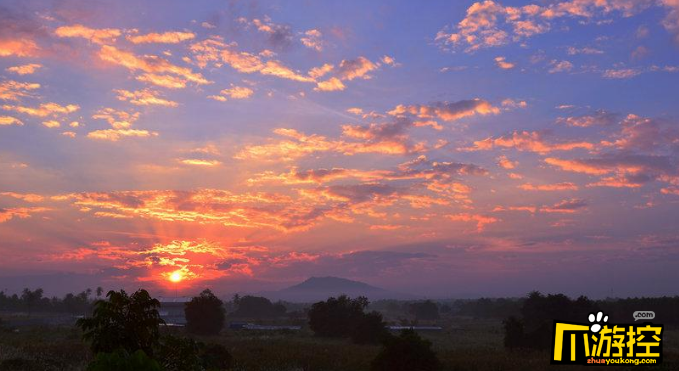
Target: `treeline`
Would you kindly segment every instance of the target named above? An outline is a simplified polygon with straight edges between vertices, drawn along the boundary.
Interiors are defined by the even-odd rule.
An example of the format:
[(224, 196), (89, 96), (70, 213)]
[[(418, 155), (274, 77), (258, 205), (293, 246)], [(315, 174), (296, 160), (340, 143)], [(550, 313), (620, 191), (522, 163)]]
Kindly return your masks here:
[(102, 296), (103, 289), (99, 286), (96, 290), (88, 289), (78, 294), (68, 293), (63, 298), (55, 297), (48, 297), (44, 296), (44, 291), (40, 288), (33, 290), (26, 288), (19, 294), (7, 295), (4, 291), (0, 291), (0, 311), (23, 312), (31, 313), (40, 312), (81, 314), (90, 313), (93, 301), (93, 294), (98, 298)]
[(590, 313), (602, 311), (609, 317), (608, 322), (614, 324), (634, 323), (633, 312), (642, 310), (655, 312), (656, 317), (653, 322), (668, 325), (679, 325), (679, 297), (639, 298), (592, 300), (582, 295), (574, 300), (563, 294), (546, 295), (534, 291), (529, 294), (527, 298), (520, 300), (521, 306), (518, 314), (508, 316), (503, 323), (505, 334), (504, 343), (507, 348), (519, 348), (550, 349), (553, 337), (553, 324), (555, 320), (580, 323), (587, 323), (587, 318)]

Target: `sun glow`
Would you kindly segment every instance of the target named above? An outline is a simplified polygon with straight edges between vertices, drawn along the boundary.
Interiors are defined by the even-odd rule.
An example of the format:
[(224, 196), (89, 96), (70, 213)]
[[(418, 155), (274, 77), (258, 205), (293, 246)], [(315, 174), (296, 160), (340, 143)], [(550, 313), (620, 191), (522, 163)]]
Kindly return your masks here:
[(169, 276), (170, 281), (175, 282), (175, 283), (180, 282), (183, 278), (182, 274), (178, 271), (174, 272)]

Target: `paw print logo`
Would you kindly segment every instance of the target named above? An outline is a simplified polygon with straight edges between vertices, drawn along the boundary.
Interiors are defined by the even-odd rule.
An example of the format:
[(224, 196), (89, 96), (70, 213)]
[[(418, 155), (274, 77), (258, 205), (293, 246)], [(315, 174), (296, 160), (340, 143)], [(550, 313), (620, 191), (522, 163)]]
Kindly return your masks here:
[(590, 330), (595, 333), (599, 332), (602, 327), (601, 323), (606, 323), (608, 320), (608, 316), (604, 316), (603, 312), (599, 311), (596, 315), (596, 317), (594, 313), (590, 313), (588, 318), (591, 325)]

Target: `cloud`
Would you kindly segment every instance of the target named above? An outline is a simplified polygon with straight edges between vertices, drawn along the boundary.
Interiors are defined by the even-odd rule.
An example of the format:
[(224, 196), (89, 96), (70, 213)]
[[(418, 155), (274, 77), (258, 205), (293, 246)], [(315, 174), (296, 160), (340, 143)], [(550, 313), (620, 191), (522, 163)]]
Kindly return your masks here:
[(136, 80), (171, 89), (178, 89), (185, 88), (187, 81), (184, 79), (176, 76), (168, 75), (161, 75), (149, 73), (145, 73), (147, 74), (140, 75), (136, 77)]
[(437, 102), (430, 105), (398, 105), (393, 110), (388, 112), (389, 115), (398, 116), (408, 114), (421, 118), (436, 118), (447, 122), (459, 120), (459, 119), (476, 115), (482, 115), (497, 114), (500, 112), (499, 108), (493, 106), (488, 102), (478, 98), (469, 100), (465, 100), (454, 102)]
[(136, 71), (140, 70), (153, 75), (145, 77), (146, 81), (154, 83), (155, 79), (150, 78), (154, 75), (163, 74), (174, 74), (186, 80), (199, 84), (209, 84), (210, 82), (199, 73), (194, 73), (190, 68), (177, 66), (162, 58), (156, 56), (148, 55), (139, 57), (130, 52), (120, 50), (115, 47), (107, 45), (103, 45), (98, 54), (101, 59), (107, 62), (120, 65), (132, 71)]
[(515, 131), (510, 135), (506, 135), (501, 137), (495, 138), (490, 137), (486, 139), (474, 142), (472, 147), (464, 148), (460, 150), (469, 151), (491, 150), (497, 148), (513, 148), (522, 151), (541, 153), (547, 153), (555, 151), (570, 151), (576, 149), (585, 149), (590, 150), (594, 149), (594, 145), (588, 142), (580, 141), (560, 142), (556, 143), (548, 142), (540, 132)]
[(19, 218), (22, 219), (31, 217), (33, 214), (45, 212), (51, 210), (43, 207), (28, 207), (8, 208), (4, 208), (0, 207), (0, 223), (7, 222), (15, 218)]
[(221, 165), (221, 161), (216, 160), (196, 159), (181, 159), (180, 161), (182, 164), (195, 166), (208, 167), (215, 167)]
[(84, 38), (95, 44), (104, 44), (108, 42), (115, 42), (116, 38), (121, 36), (122, 34), (121, 30), (112, 28), (100, 29), (95, 29), (84, 26), (80, 24), (76, 24), (71, 26), (62, 26), (57, 28), (54, 32), (58, 37), (67, 38)]
[(55, 120), (50, 120), (46, 121), (43, 121), (42, 123), (45, 127), (50, 128), (58, 128), (61, 126), (60, 122), (59, 122)]
[(27, 75), (35, 73), (38, 69), (42, 67), (42, 64), (32, 63), (28, 64), (10, 67), (6, 68), (6, 71), (18, 74), (19, 75)]
[(335, 68), (332, 64), (328, 64), (326, 63), (319, 67), (312, 68), (309, 72), (309, 76), (315, 79), (317, 79), (324, 76), (330, 72)]
[(94, 119), (101, 119), (105, 120), (115, 129), (127, 129), (135, 122), (139, 119), (140, 113), (138, 112), (134, 112), (132, 113), (124, 111), (111, 108), (102, 108), (95, 113), (92, 117)]
[(603, 126), (612, 125), (616, 122), (618, 115), (613, 113), (608, 112), (604, 110), (599, 110), (591, 114), (588, 114), (579, 116), (561, 117), (557, 118), (557, 123), (564, 124), (569, 126), (580, 127)]
[(43, 200), (44, 198), (43, 196), (36, 194), (26, 193), (4, 192), (0, 192), (0, 195), (8, 197), (10, 197), (22, 200), (31, 203), (39, 202)]
[(609, 79), (626, 79), (634, 77), (642, 73), (641, 71), (636, 69), (631, 69), (608, 69), (603, 72), (603, 77)]
[(522, 189), (529, 191), (552, 191), (577, 190), (580, 188), (576, 184), (569, 182), (563, 182), (561, 183), (549, 184), (535, 185), (528, 183), (523, 184), (518, 187)]
[(11, 80), (5, 80), (0, 83), (0, 100), (19, 101), (20, 98), (33, 97), (32, 91), (40, 88), (42, 86), (37, 83), (31, 83), (19, 82)]
[[(185, 41), (194, 39), (196, 36), (193, 32), (183, 31), (185, 32), (177, 31), (169, 31), (171, 32), (155, 33), (151, 33), (140, 35), (130, 35), (126, 36), (127, 40), (135, 44), (157, 43), (168, 44), (176, 44)], [(137, 30), (136, 30), (131, 31), (136, 34)]]
[(342, 60), (338, 67), (337, 72), (337, 77), (343, 80), (352, 80), (357, 78), (362, 79), (368, 79), (372, 78), (367, 74), (377, 69), (378, 65), (372, 62), (366, 58), (362, 56), (352, 60)]
[(570, 55), (576, 55), (580, 54), (589, 55), (598, 55), (603, 54), (605, 53), (601, 50), (595, 48), (587, 47), (580, 48), (572, 47), (568, 47), (567, 50), (567, 54)]
[(304, 32), (304, 36), (299, 39), (305, 47), (312, 49), (319, 52), (323, 50), (324, 44), (322, 38), (322, 34), (319, 30), (315, 29), (311, 29)]
[(574, 198), (570, 199), (564, 200), (553, 205), (552, 206), (544, 207), (540, 210), (543, 212), (550, 213), (575, 213), (587, 208), (588, 204), (586, 200)]
[(169, 107), (178, 107), (178, 102), (168, 100), (160, 97), (158, 92), (153, 90), (147, 89), (142, 90), (138, 91), (131, 91), (120, 89), (116, 89), (118, 90), (114, 90), (117, 94), (117, 98), (122, 101), (128, 101), (132, 104), (142, 106), (157, 105)]
[(14, 125), (23, 126), (24, 124), (22, 121), (14, 117), (8, 116), (4, 116), (0, 115), (0, 126), (5, 126)]
[(255, 92), (251, 89), (246, 87), (232, 86), (232, 87), (228, 89), (221, 90), (219, 95), (215, 95), (209, 96), (209, 98), (220, 101), (227, 101), (227, 97), (233, 99), (246, 99), (252, 96)]
[(501, 69), (512, 69), (516, 66), (515, 65), (514, 63), (507, 62), (505, 57), (501, 56), (494, 58), (497, 66)]
[(548, 72), (552, 74), (554, 73), (567, 72), (571, 71), (573, 68), (573, 64), (570, 62), (566, 60), (559, 61), (557, 60), (552, 60), (550, 63), (551, 67)]
[(60, 114), (67, 114), (75, 112), (79, 110), (80, 106), (73, 104), (69, 104), (65, 106), (56, 103), (51, 102), (47, 103), (41, 103), (37, 108), (21, 106), (3, 105), (2, 109), (6, 110), (10, 110), (29, 115), (34, 116), (41, 117), (54, 116)]
[(250, 21), (243, 17), (239, 18), (238, 21), (248, 27), (254, 27), (260, 32), (266, 34), (268, 43), (276, 48), (281, 49), (287, 48), (292, 43), (294, 36), (290, 26), (281, 24), (274, 23), (270, 17), (266, 16), (262, 19), (255, 18)]
[(113, 141), (113, 142), (117, 141), (122, 138), (127, 137), (139, 137), (141, 138), (153, 136), (157, 136), (159, 134), (156, 132), (151, 132), (146, 130), (128, 129), (107, 129), (103, 130), (98, 130), (90, 132), (87, 135), (88, 138), (92, 139)]
[(464, 213), (459, 214), (455, 214), (445, 215), (446, 218), (452, 221), (456, 221), (469, 222), (476, 223), (477, 232), (482, 232), (487, 225), (496, 223), (501, 220), (494, 217), (476, 214)]
[(513, 162), (510, 160), (504, 155), (501, 156), (497, 158), (498, 164), (501, 167), (505, 169), (514, 169), (518, 164), (518, 162)]
[(313, 89), (315, 90), (320, 91), (341, 91), (345, 89), (345, 85), (343, 84), (341, 80), (335, 77), (333, 77), (325, 81), (321, 81), (317, 83), (317, 87)]
[[(436, 36), (436, 40), (442, 48), (450, 47), (454, 48), (465, 47), (465, 52), (474, 52), (480, 49), (500, 46), (513, 42), (519, 42), (535, 35), (547, 32), (552, 29), (554, 21), (560, 18), (579, 18), (586, 21), (608, 15), (614, 12), (620, 13), (625, 17), (631, 16), (647, 8), (653, 4), (651, 0), (579, 0), (557, 1), (551, 2), (546, 5), (528, 4), (520, 7), (506, 6), (491, 0), (486, 0), (473, 3), (467, 10), (465, 18), (453, 27), (452, 31), (447, 27), (439, 31)], [(675, 0), (663, 0), (669, 2)]]

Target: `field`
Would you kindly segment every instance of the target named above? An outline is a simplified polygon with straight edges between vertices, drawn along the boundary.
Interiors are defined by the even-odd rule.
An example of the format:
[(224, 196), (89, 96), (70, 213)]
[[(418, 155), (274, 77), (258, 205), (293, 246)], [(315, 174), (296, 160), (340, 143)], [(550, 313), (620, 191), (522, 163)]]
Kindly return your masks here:
[[(370, 363), (379, 350), (379, 346), (351, 344), (349, 340), (320, 339), (313, 336), (307, 329), (298, 332), (284, 331), (271, 332), (242, 330), (238, 331), (225, 330), (218, 336), (201, 338), (202, 341), (220, 343), (226, 346), (234, 357), (234, 371), (361, 371), (370, 369)], [(446, 318), (443, 331), (419, 333), (432, 342), (445, 370), (538, 370), (553, 369), (574, 370), (584, 368), (576, 366), (550, 366), (548, 352), (510, 352), (504, 349), (501, 322), (496, 320), (481, 320), (463, 317)], [(79, 329), (63, 326), (28, 326), (13, 330), (3, 329), (0, 333), (0, 371), (84, 370), (91, 357), (86, 345), (81, 342)], [(657, 370), (676, 370), (679, 366), (679, 331), (675, 328), (666, 328), (663, 365), (651, 368)], [(183, 329), (173, 328), (164, 331), (180, 334)], [(633, 367), (609, 367), (613, 370), (627, 370)]]

